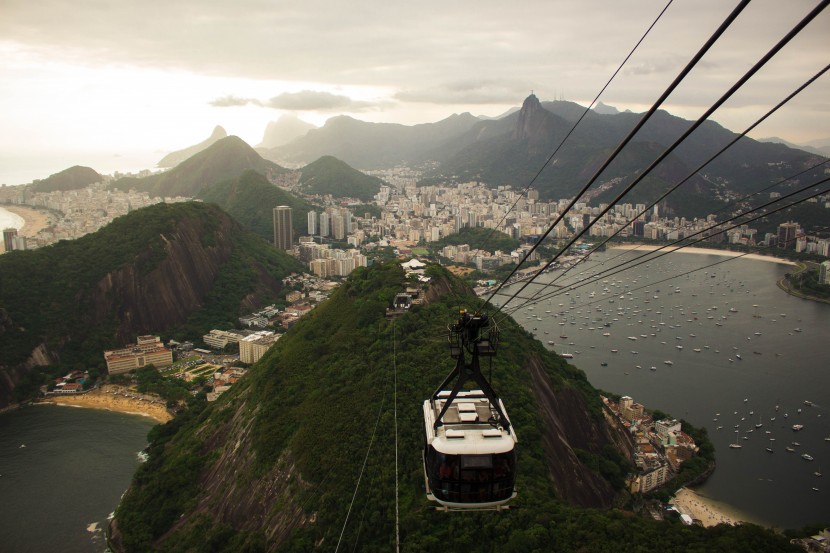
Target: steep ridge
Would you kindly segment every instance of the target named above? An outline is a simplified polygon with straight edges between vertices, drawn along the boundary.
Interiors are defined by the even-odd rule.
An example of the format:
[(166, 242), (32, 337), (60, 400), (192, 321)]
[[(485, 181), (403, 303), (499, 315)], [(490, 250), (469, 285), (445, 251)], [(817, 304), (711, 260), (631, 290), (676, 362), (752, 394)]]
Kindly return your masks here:
[[(583, 106), (567, 101), (541, 102), (532, 94), (524, 102), (521, 110), (499, 120), (479, 122), (453, 143), (431, 153), (440, 164), (424, 178), (427, 183), (449, 180), (480, 180), (492, 186), (507, 185), (522, 187), (527, 185), (584, 111)], [(756, 190), (760, 183), (772, 183), (817, 163), (821, 158), (815, 154), (776, 144), (760, 143), (744, 137), (681, 188), (684, 192), (671, 194), (662, 206), (664, 212), (684, 216), (698, 216), (710, 213), (707, 206), (728, 192), (743, 194)], [(534, 184), (544, 198), (561, 198), (574, 195), (643, 116), (635, 113), (600, 113), (590, 111)], [(612, 163), (600, 177), (596, 186), (630, 180), (648, 166), (670, 145), (692, 126), (692, 122), (659, 110), (635, 136), (620, 160)], [(738, 135), (713, 121), (706, 121), (647, 178), (651, 181), (650, 199), (678, 182)], [(594, 206), (617, 194), (594, 195)], [(634, 203), (642, 200), (627, 197), (624, 201)]]
[(346, 116), (332, 117), (321, 128), (308, 131), (305, 135), (283, 146), (261, 151), (263, 156), (279, 163), (288, 162), (295, 164), (309, 163), (323, 156), (333, 156), (359, 169), (372, 169), (419, 162), (424, 154), (466, 132), (479, 120), (469, 113), (453, 115), (441, 121), (410, 126), (390, 123), (369, 123)]
[(163, 157), (157, 164), (158, 167), (165, 168), (170, 168), (174, 167), (183, 161), (204, 150), (211, 146), (218, 141), (228, 136), (224, 128), (217, 125), (207, 139), (195, 145), (176, 151), (170, 153)]
[(228, 325), (242, 310), (256, 308), (275, 298), (281, 288), (281, 277), (299, 267), (296, 261), (242, 230), (238, 223), (217, 207), (198, 203), (158, 204), (119, 218), (94, 234), (37, 250), (17, 252), (0, 257), (0, 304), (5, 307), (0, 339), (0, 408), (13, 400), (13, 388), (31, 367), (60, 361), (65, 364), (79, 363), (102, 371), (102, 350), (133, 342), (137, 334), (172, 333), (186, 325), (190, 334), (209, 330), (214, 325)]
[(236, 136), (229, 136), (216, 142), (206, 149), (184, 160), (174, 168), (166, 172), (142, 178), (127, 177), (114, 182), (112, 187), (123, 190), (133, 189), (146, 192), (153, 196), (176, 197), (174, 196), (195, 197), (213, 184), (238, 177), (243, 171), (254, 170), (267, 177), (274, 176), (288, 172), (288, 170), (262, 158), (253, 148)]
[[(427, 302), (392, 323), (384, 318), (384, 310), (406, 281), (398, 263), (357, 270), (327, 301), (294, 326), (251, 370), (249, 376), (211, 405), (198, 407), (152, 433), (149, 461), (140, 468), (116, 512), (112, 535), (116, 551), (329, 551), (339, 544), (364, 551), (388, 551), (395, 546), (395, 465), (399, 459), (401, 540), (406, 551), (545, 551), (591, 551), (639, 545), (639, 551), (718, 550), (746, 541), (757, 551), (786, 550), (785, 540), (751, 525), (709, 531), (660, 523), (611, 509), (587, 509), (581, 506), (608, 506), (617, 494), (609, 481), (583, 463), (584, 457), (615, 464), (607, 452), (617, 439), (603, 417), (600, 399), (582, 372), (551, 353), (510, 319), (501, 322), (501, 351), (492, 364), (493, 384), (504, 400), (519, 438), (519, 496), (508, 513), (447, 514), (434, 511), (425, 499), (421, 455), (423, 440), (422, 403), (452, 368), (443, 331), (460, 306), (475, 308), (477, 300), (455, 279), (435, 266), (427, 271), (433, 279)], [(396, 454), (395, 419), (399, 428)]]

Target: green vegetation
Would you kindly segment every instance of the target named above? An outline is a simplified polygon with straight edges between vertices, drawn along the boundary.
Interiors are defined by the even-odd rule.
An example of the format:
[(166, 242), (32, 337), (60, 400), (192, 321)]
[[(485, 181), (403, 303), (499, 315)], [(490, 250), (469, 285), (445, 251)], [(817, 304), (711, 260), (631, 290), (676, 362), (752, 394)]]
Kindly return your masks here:
[[(219, 240), (219, 233), (228, 232), (230, 258), (224, 263), (202, 302), (202, 307), (191, 313), (186, 323), (141, 330), (172, 334), (182, 338), (203, 334), (211, 328), (233, 328), (243, 299), (256, 297), (265, 302), (276, 297), (281, 277), (300, 268), (297, 261), (271, 247), (260, 239), (242, 231), (218, 208), (198, 203), (156, 204), (119, 218), (97, 232), (72, 241), (62, 241), (50, 247), (27, 251), (15, 251), (0, 257), (0, 302), (12, 323), (0, 336), (0, 357), (4, 364), (13, 365), (25, 361), (39, 344), (45, 343), (50, 351), (60, 353), (61, 367), (72, 368), (75, 363), (103, 372), (102, 350), (122, 345), (120, 328), (126, 323), (118, 312), (131, 306), (118, 305), (112, 310), (101, 309), (109, 300), (100, 290), (106, 280), (119, 270), (134, 271), (137, 284), (157, 269), (168, 256), (166, 245), (182, 229), (188, 226), (197, 228), (203, 245), (208, 247)], [(136, 301), (151, 301), (149, 297), (141, 296)]]
[(299, 184), (306, 193), (323, 195), (329, 194), (337, 198), (357, 198), (367, 202), (380, 191), (381, 179), (367, 175), (353, 168), (344, 162), (332, 156), (324, 156), (302, 168)]
[[(532, 355), (542, 361), (555, 389), (572, 387), (580, 391), (588, 407), (585, 416), (602, 420), (600, 400), (582, 372), (564, 362), (509, 319), (501, 322), (501, 349), (492, 366), (493, 384), (503, 398), (520, 440), (517, 508), (504, 513), (447, 514), (434, 511), (424, 497), (421, 457), (423, 434), (422, 403), (452, 368), (443, 331), (460, 306), (474, 309), (479, 303), (440, 267), (430, 266), (429, 274), (450, 293), (393, 321), (384, 320), (383, 311), (406, 280), (397, 263), (356, 270), (328, 301), (296, 324), (222, 400), (162, 427), (153, 435), (149, 462), (141, 468), (115, 515), (128, 551), (264, 551), (311, 552), (338, 544), (359, 474), (364, 474), (342, 542), (348, 550), (390, 551), (395, 545), (395, 425), (398, 429), (401, 540), (405, 551), (467, 550), (509, 552), (548, 551), (793, 551), (785, 539), (754, 525), (707, 529), (662, 523), (614, 510), (581, 509), (557, 501), (552, 490), (550, 464), (563, 461), (545, 457), (542, 446), (542, 423), (526, 364)], [(293, 531), (279, 544), (269, 542), (264, 529), (241, 514), (245, 532), (212, 515), (226, 498), (199, 492), (214, 455), (251, 446), (250, 467), (232, 476), (213, 473), (211, 478), (224, 478), (232, 486), (255, 486), (244, 493), (263, 494), (259, 478), (291, 490), (288, 498), (270, 504), (267, 515)], [(583, 457), (614, 482), (624, 470), (618, 455), (605, 451), (593, 451)], [(232, 434), (232, 420), (241, 418), (250, 435)]]
[(804, 270), (791, 273), (785, 275), (791, 289), (797, 293), (815, 298), (824, 299), (830, 299), (830, 285), (819, 282), (819, 272), (816, 270)]
[(218, 141), (206, 149), (185, 160), (169, 171), (143, 178), (126, 177), (115, 181), (111, 187), (122, 190), (134, 189), (147, 192), (153, 196), (173, 197), (177, 196), (196, 197), (210, 186), (237, 177), (245, 171), (250, 169), (267, 176), (282, 174), (289, 170), (262, 158), (247, 144), (236, 136), (229, 136)]
[(371, 217), (380, 218), (382, 213), (382, 209), (378, 205), (372, 204), (361, 204), (357, 205), (351, 205), (347, 208), (352, 212), (355, 217), (363, 217), (367, 214)]
[(198, 196), (203, 201), (217, 204), (244, 227), (269, 242), (273, 242), (273, 208), (280, 205), (286, 205), (292, 208), (292, 224), (295, 235), (307, 235), (307, 213), (314, 208), (311, 204), (271, 184), (265, 177), (253, 170), (247, 170), (235, 178), (218, 183), (204, 189)]
[(450, 245), (455, 245), (468, 244), (473, 252), (478, 249), (492, 253), (498, 250), (505, 252), (509, 252), (516, 249), (519, 245), (519, 241), (499, 231), (480, 227), (466, 228), (461, 229), (459, 232), (445, 237), (438, 241), (430, 244), (433, 251), (438, 251), (445, 246)]
[(35, 180), (29, 188), (31, 192), (47, 193), (57, 191), (66, 191), (84, 188), (90, 184), (102, 182), (103, 178), (99, 173), (88, 167), (78, 166), (74, 166), (41, 180)]
[(135, 377), (137, 385), (137, 392), (144, 394), (151, 393), (159, 396), (167, 401), (168, 406), (174, 406), (180, 402), (184, 402), (191, 396), (188, 387), (185, 382), (175, 378), (165, 378), (153, 365), (149, 365), (135, 370)]

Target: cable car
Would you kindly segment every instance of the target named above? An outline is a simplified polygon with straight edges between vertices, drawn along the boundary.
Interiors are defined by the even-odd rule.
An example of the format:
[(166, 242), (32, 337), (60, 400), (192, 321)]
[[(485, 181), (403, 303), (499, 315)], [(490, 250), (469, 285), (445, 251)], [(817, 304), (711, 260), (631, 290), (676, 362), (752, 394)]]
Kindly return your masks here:
[[(517, 464), (516, 455), (517, 437), (508, 417), (503, 403), (481, 372), (479, 358), (495, 356), (498, 344), (498, 330), (485, 314), (471, 315), (462, 310), (458, 323), (449, 327), (450, 352), (457, 365), (423, 406), (426, 440), (424, 451), (424, 468), (427, 498), (440, 504), (441, 510), (500, 510), (508, 508), (505, 504), (516, 496), (515, 485)], [(472, 389), (462, 389), (470, 380), (477, 385)]]

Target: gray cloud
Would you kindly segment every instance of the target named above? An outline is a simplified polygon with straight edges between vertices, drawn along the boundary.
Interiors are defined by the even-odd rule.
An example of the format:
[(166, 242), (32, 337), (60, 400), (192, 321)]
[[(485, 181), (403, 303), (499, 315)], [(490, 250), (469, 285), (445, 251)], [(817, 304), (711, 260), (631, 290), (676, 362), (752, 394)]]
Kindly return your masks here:
[[(519, 105), (532, 87), (542, 100), (563, 92), (568, 99), (590, 101), (661, 9), (664, 2), (641, 0), (613, 3), (606, 0), (528, 0), (519, 6), (483, 0), (423, 0), (417, 3), (360, 0), (356, 2), (265, 0), (243, 0), (235, 5), (224, 0), (117, 2), (113, 0), (3, 0), (0, 35), (4, 41), (49, 53), (52, 58), (95, 66), (130, 65), (202, 75), (302, 83), (307, 87), (378, 87), (397, 92), (390, 100), (396, 108), (416, 111), (435, 105)], [(608, 104), (648, 105), (733, 8), (721, 0), (699, 0), (673, 4), (602, 99)], [(713, 49), (701, 71), (696, 70), (674, 100), (696, 105), (725, 89), (815, 4), (815, 0), (755, 0)], [(788, 49), (796, 61), (765, 82), (760, 92), (778, 99), (824, 64), (830, 45), (830, 11), (825, 10)], [(214, 106), (262, 105), (279, 109), (353, 112), (388, 109), (391, 104), (356, 102), (347, 96), (307, 90), (264, 100), (227, 96), (211, 101)], [(830, 98), (830, 85), (826, 78), (815, 84)], [(829, 128), (826, 118), (814, 123)]]
[(227, 95), (211, 101), (209, 104), (214, 107), (235, 107), (249, 105), (263, 106), (262, 102), (256, 99), (250, 98), (243, 98), (230, 95)]
[(478, 105), (507, 104), (514, 103), (529, 93), (531, 88), (520, 83), (491, 80), (465, 80), (445, 83), (432, 87), (405, 89), (395, 94), (394, 98), (402, 102), (425, 103), (457, 105), (459, 104)]
[(264, 104), (268, 107), (278, 109), (294, 111), (361, 111), (369, 108), (370, 104), (363, 102), (356, 102), (347, 96), (334, 94), (322, 91), (304, 90), (296, 93), (284, 93), (272, 98)]

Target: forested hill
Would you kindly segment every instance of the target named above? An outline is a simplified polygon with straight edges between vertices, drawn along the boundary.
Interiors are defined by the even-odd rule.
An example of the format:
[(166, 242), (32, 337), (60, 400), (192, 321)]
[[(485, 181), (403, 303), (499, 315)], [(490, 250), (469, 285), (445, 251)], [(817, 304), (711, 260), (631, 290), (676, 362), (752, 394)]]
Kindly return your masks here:
[(245, 228), (253, 232), (269, 242), (273, 240), (273, 207), (287, 205), (292, 208), (292, 220), (295, 236), (307, 235), (307, 213), (315, 207), (302, 199), (273, 185), (262, 175), (253, 170), (247, 170), (235, 178), (220, 182), (206, 188), (197, 197), (206, 202), (215, 203), (228, 213)]
[(207, 148), (179, 163), (172, 170), (142, 178), (125, 177), (114, 182), (111, 187), (123, 190), (133, 189), (146, 192), (153, 196), (173, 197), (177, 196), (196, 197), (207, 188), (217, 183), (238, 177), (243, 172), (250, 169), (266, 176), (286, 173), (288, 170), (272, 162), (263, 159), (257, 152), (241, 139), (235, 136), (228, 136), (217, 141)]
[(43, 179), (34, 181), (30, 186), (30, 190), (33, 192), (45, 193), (57, 191), (66, 191), (84, 188), (90, 184), (102, 182), (104, 178), (92, 168), (80, 166), (74, 166)]
[(395, 548), (395, 427), (398, 431), (401, 548), (413, 552), (460, 551), (526, 552), (531, 551), (786, 551), (790, 545), (776, 535), (751, 525), (711, 530), (657, 522), (611, 509), (623, 470), (597, 396), (582, 372), (562, 361), (509, 319), (501, 324), (501, 349), (492, 366), (492, 382), (504, 400), (519, 438), (519, 496), (507, 513), (440, 513), (425, 498), (422, 463), (423, 425), (422, 403), (452, 368), (443, 333), (461, 307), (476, 308), (478, 300), (441, 268), (430, 267), (431, 284), (426, 303), (393, 322), (384, 319), (384, 310), (407, 282), (397, 262), (356, 270), (331, 298), (297, 323), (234, 388), (212, 404), (202, 404), (152, 432), (148, 463), (142, 464), (116, 512), (112, 530), (113, 544), (118, 551), (296, 552), (346, 550), (388, 552)]
[(213, 205), (195, 203), (159, 204), (124, 215), (98, 231), (81, 238), (30, 251), (16, 251), (0, 256), (0, 408), (13, 399), (13, 389), (34, 365), (61, 364), (68, 367), (100, 368), (103, 364), (102, 351), (134, 342), (136, 335), (161, 334), (168, 338), (180, 331), (186, 336), (200, 335), (213, 328), (232, 328), (239, 313), (252, 311), (276, 299), (282, 288), (281, 277), (300, 268), (296, 261), (240, 227), (231, 217)]
[(331, 156), (324, 156), (300, 170), (299, 184), (301, 189), (308, 194), (329, 194), (336, 198), (357, 198), (368, 202), (377, 194), (383, 181), (379, 178), (367, 175), (351, 167), (343, 161)]

